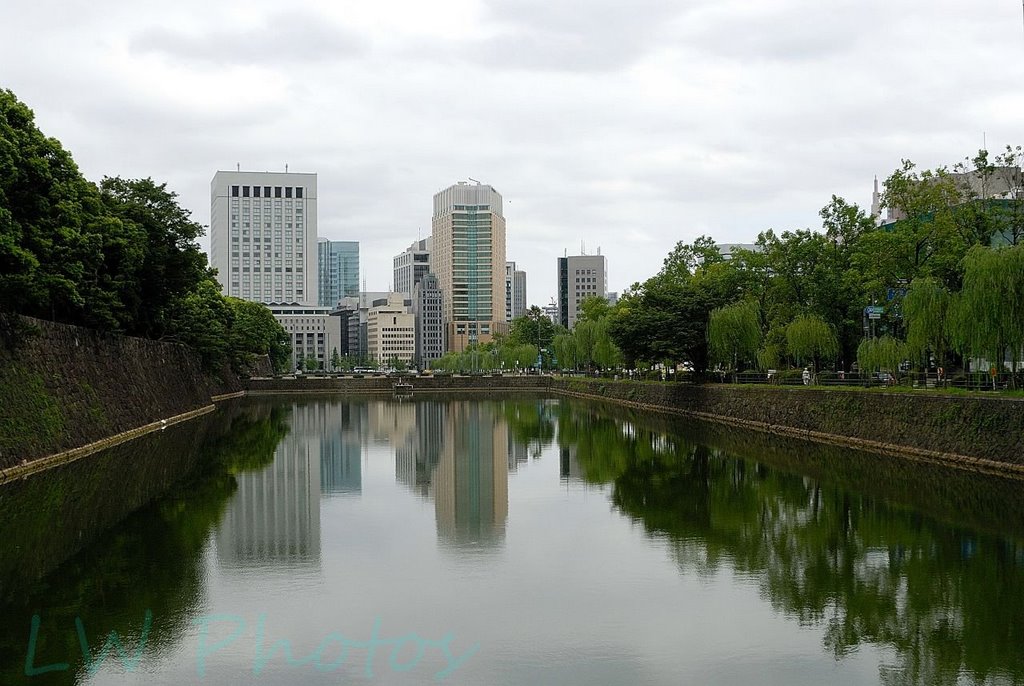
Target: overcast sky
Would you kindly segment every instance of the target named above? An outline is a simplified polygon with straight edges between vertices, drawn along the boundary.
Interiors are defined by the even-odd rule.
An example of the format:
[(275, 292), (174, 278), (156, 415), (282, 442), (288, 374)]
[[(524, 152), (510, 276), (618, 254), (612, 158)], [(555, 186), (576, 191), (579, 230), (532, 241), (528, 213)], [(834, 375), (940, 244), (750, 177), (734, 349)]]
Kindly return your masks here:
[(873, 176), (886, 177), (906, 157), (927, 168), (952, 164), (980, 149), (984, 134), (991, 150), (1024, 143), (1024, 24), (1020, 0), (533, 0), (221, 1), (8, 0), (0, 4), (0, 87), (9, 88), (35, 111), (39, 127), (71, 151), (87, 178), (150, 176), (169, 185), (198, 222), (209, 224), (209, 182), (217, 169), (318, 172), (320, 236), (361, 243), (362, 273), (370, 290), (386, 290), (392, 279), (392, 257), (430, 229), (433, 193), (467, 176), (493, 185), (505, 196), (508, 258), (527, 271), (530, 304), (546, 304), (555, 292), (556, 256), (600, 251), (608, 257), (610, 289), (619, 291), (655, 273), (672, 245), (707, 233), (721, 242), (751, 242), (762, 229), (821, 228), (817, 213), (835, 193), (868, 208)]

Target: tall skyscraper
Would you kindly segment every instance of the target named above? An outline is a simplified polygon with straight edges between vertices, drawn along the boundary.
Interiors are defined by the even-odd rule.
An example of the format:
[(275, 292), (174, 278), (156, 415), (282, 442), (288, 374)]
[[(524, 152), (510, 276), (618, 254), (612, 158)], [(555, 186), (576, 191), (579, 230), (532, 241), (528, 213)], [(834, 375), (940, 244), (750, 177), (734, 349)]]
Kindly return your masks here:
[(394, 291), (410, 296), (413, 294), (415, 286), (430, 270), (430, 253), (432, 241), (430, 237), (414, 242), (409, 248), (394, 257)]
[(217, 277), (224, 294), (252, 301), (316, 305), (318, 301), (317, 202), (317, 175), (310, 173), (286, 173), (217, 171), (211, 182), (210, 263), (218, 271)]
[(505, 263), (505, 221), (502, 210), (502, 197), (494, 188), (485, 184), (460, 182), (434, 195), (433, 204), (431, 267), (439, 281), (443, 295), (444, 318), (447, 331), (448, 350), (461, 351), (474, 342), (489, 342), (495, 334), (506, 331), (504, 267)]
[(333, 308), (337, 307), (340, 300), (347, 297), (355, 297), (359, 295), (359, 243), (355, 241), (333, 241), (322, 237), (317, 240), (318, 254), (318, 282), (319, 306)]
[(523, 316), (526, 310), (526, 271), (516, 270), (516, 262), (506, 262), (505, 269), (506, 315), (506, 321), (510, 322), (515, 318)]
[(599, 255), (583, 255), (558, 258), (558, 290), (559, 324), (569, 329), (573, 328), (580, 313), (580, 304), (585, 298), (595, 296), (607, 298), (607, 272), (605, 256)]

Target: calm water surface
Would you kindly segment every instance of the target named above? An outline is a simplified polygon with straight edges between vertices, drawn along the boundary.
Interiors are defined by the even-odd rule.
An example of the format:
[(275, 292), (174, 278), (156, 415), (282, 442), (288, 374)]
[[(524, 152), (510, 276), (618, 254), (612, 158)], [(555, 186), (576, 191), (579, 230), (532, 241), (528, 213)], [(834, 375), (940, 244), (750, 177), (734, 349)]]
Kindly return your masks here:
[(0, 489), (0, 683), (11, 684), (664, 684), (1024, 684), (1024, 504), (1019, 483), (567, 400), (246, 399), (207, 417)]

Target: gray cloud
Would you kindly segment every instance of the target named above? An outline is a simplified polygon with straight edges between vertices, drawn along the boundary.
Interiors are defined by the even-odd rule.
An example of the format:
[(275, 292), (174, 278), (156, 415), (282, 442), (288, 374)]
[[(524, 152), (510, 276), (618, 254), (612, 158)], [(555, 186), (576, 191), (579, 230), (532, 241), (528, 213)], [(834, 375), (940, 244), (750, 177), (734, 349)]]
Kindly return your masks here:
[(664, 25), (680, 13), (679, 3), (668, 0), (636, 0), (629, 2), (610, 0), (592, 0), (584, 4), (533, 0), (488, 0), (484, 3), (485, 17), (495, 25), (496, 36), (476, 42), (467, 49), (467, 55), (493, 67), (544, 71), (597, 72), (614, 70), (628, 66), (658, 45)]
[(927, 9), (884, 0), (709, 0), (571, 3), (531, 0), (345, 6), (299, 0), (285, 12), (266, 0), (249, 0), (243, 24), (234, 7), (142, 0), (101, 14), (44, 0), (0, 5), (0, 25), (16, 27), (0, 45), (3, 82), (36, 111), (40, 127), (71, 150), (86, 175), (152, 176), (174, 188), (199, 222), (209, 221), (209, 182), (216, 169), (283, 169), (319, 173), (321, 235), (361, 242), (363, 271), (370, 289), (384, 289), (391, 279), (392, 257), (429, 230), (432, 193), (468, 175), (496, 186), (507, 198), (508, 256), (528, 271), (529, 301), (543, 305), (554, 292), (556, 255), (600, 246), (609, 259), (610, 286), (618, 290), (655, 272), (672, 244), (707, 232), (722, 242), (748, 242), (764, 229), (819, 227), (818, 211), (834, 193), (863, 206), (870, 202), (871, 178), (887, 176), (905, 156), (925, 167), (954, 163), (977, 150), (984, 130), (991, 149), (1024, 142), (1019, 116), (1024, 62), (1012, 58), (1021, 51), (1020, 6), (1000, 0), (932, 0)]
[(204, 34), (188, 34), (159, 27), (154, 27), (144, 30), (131, 41), (131, 49), (135, 54), (162, 53), (178, 59), (222, 65), (277, 65), (285, 63), (320, 62), (359, 57), (369, 49), (369, 43), (362, 37), (317, 14), (299, 11), (290, 11), (268, 16), (262, 26), (248, 30), (228, 30), (214, 31)]

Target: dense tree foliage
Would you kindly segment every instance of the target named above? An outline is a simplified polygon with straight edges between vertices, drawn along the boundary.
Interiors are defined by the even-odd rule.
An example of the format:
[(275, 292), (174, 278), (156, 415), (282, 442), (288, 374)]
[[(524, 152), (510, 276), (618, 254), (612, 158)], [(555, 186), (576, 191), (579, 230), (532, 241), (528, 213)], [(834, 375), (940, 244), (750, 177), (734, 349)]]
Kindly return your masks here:
[(660, 273), (641, 284), (634, 284), (623, 296), (610, 315), (610, 335), (623, 354), (627, 365), (641, 362), (662, 363), (671, 368), (688, 361), (699, 373), (708, 367), (707, 322), (711, 311), (733, 300), (743, 292), (740, 274), (734, 265), (726, 263), (710, 238), (702, 237), (692, 244), (679, 243), (667, 257)]
[(529, 344), (541, 349), (549, 347), (561, 328), (557, 325), (537, 306), (531, 306), (523, 316), (513, 319), (510, 325), (508, 340), (514, 344)]
[(709, 349), (711, 360), (735, 370), (739, 368), (740, 363), (755, 359), (762, 341), (762, 328), (760, 318), (760, 309), (756, 301), (744, 300), (713, 310), (710, 314), (708, 329)]
[(534, 368), (540, 355), (538, 347), (529, 343), (517, 343), (509, 337), (499, 337), (494, 341), (483, 344), (473, 344), (461, 352), (449, 352), (431, 363), (431, 369), (453, 372), (474, 372), (521, 371)]
[[(885, 368), (894, 372), (907, 363), (918, 368), (958, 365), (963, 359), (1018, 360), (1024, 355), (1024, 283), (1024, 263), (1016, 246), (1024, 242), (1024, 153), (1019, 145), (991, 158), (985, 150), (953, 169), (919, 170), (907, 160), (884, 183), (882, 206), (890, 209), (895, 220), (885, 223), (835, 195), (821, 211), (821, 230), (763, 230), (752, 250), (734, 249), (726, 261), (706, 235), (689, 244), (679, 242), (666, 258), (659, 273), (642, 283), (634, 284), (607, 315), (612, 337), (630, 365), (687, 362), (699, 373), (712, 361), (728, 368), (756, 361), (761, 368), (805, 364), (850, 371), (858, 359), (870, 359), (874, 370), (881, 368), (878, 355), (904, 355), (897, 363), (886, 359)], [(755, 328), (750, 313), (738, 320), (740, 304), (760, 312)], [(889, 337), (862, 347), (864, 337)]]
[(176, 193), (150, 179), (105, 178), (98, 187), (83, 177), (68, 152), (54, 139), (45, 137), (35, 125), (33, 113), (9, 91), (0, 91), (0, 315), (21, 314), (126, 334), (179, 342), (197, 349), (210, 369), (229, 363), (242, 370), (257, 355), (269, 355), (278, 366), (287, 363), (287, 335), (264, 305), (226, 301), (196, 240), (204, 231), (178, 203)]

